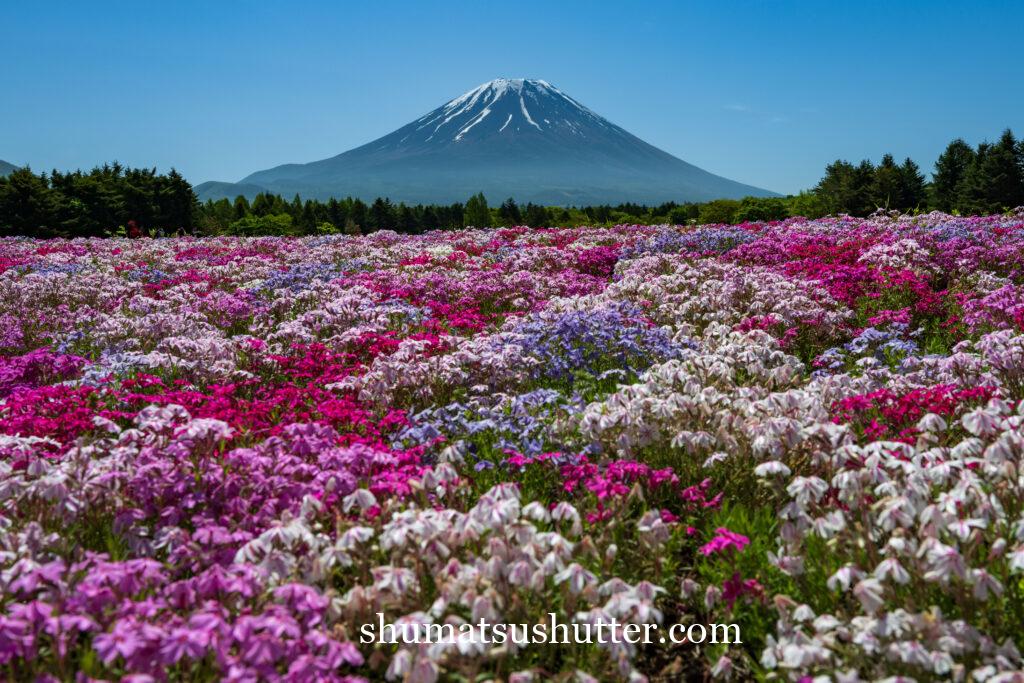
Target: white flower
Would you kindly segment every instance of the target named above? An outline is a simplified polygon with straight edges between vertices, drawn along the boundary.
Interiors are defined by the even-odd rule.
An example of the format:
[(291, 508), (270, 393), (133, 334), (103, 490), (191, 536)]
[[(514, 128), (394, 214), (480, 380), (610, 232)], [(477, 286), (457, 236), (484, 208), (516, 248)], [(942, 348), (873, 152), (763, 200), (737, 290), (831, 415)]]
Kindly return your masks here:
[(357, 489), (343, 499), (343, 511), (348, 512), (355, 506), (358, 505), (360, 510), (364, 511), (376, 505), (377, 500), (373, 493), (366, 489)]
[(388, 680), (397, 680), (402, 679), (412, 670), (413, 656), (412, 651), (405, 649), (401, 649), (392, 657), (385, 675)]
[(864, 610), (869, 613), (874, 614), (884, 603), (884, 588), (880, 582), (874, 578), (867, 578), (858, 582), (854, 588), (853, 592), (855, 597), (859, 600)]
[(973, 594), (975, 598), (982, 600), (986, 600), (990, 593), (1000, 597), (1004, 590), (1002, 584), (986, 570), (982, 569), (971, 569), (971, 578), (974, 584)]
[(538, 522), (548, 522), (550, 519), (550, 514), (546, 506), (537, 501), (532, 501), (523, 508), (522, 513), (524, 516)]
[(1019, 546), (1010, 553), (1009, 560), (1009, 565), (1012, 573), (1024, 573), (1024, 546)]
[(811, 501), (817, 502), (828, 489), (827, 482), (817, 477), (809, 477), (797, 476), (787, 487), (787, 493), (794, 498), (799, 505), (804, 507)]
[(968, 432), (978, 437), (989, 436), (996, 432), (999, 419), (997, 415), (993, 415), (990, 411), (985, 408), (977, 408), (965, 414), (961, 419), (961, 423)]
[(705, 591), (704, 605), (708, 609), (713, 608), (720, 600), (722, 593), (721, 589), (714, 585), (708, 585)]
[(815, 614), (812, 608), (805, 604), (800, 604), (793, 612), (792, 616), (795, 622), (801, 622), (810, 621), (815, 618)]
[(924, 578), (929, 581), (936, 581), (944, 583), (951, 577), (966, 578), (966, 570), (964, 559), (956, 549), (936, 541), (925, 552), (932, 569), (925, 573)]
[(909, 573), (900, 563), (897, 558), (888, 558), (879, 563), (874, 572), (874, 577), (879, 580), (884, 580), (890, 577), (896, 584), (905, 585), (910, 581), (910, 577)]
[(717, 661), (711, 671), (712, 677), (728, 680), (732, 679), (733, 669), (733, 662), (728, 656), (722, 655)]
[(754, 471), (755, 475), (762, 478), (766, 478), (772, 476), (786, 477), (790, 476), (791, 471), (788, 466), (781, 462), (772, 460), (765, 462), (755, 467)]
[(934, 413), (926, 413), (918, 422), (916, 426), (919, 431), (931, 433), (938, 433), (946, 430), (947, 424), (944, 418)]
[(578, 594), (584, 590), (587, 586), (596, 583), (597, 580), (595, 575), (578, 564), (574, 562), (560, 572), (555, 575), (554, 579), (556, 584), (567, 583), (571, 593)]
[(987, 526), (987, 521), (983, 519), (968, 519), (964, 520), (957, 520), (949, 524), (946, 528), (961, 541), (967, 541), (973, 529), (985, 529)]
[(853, 581), (857, 580), (863, 576), (863, 572), (854, 565), (849, 564), (842, 567), (833, 574), (826, 582), (827, 587), (831, 590), (838, 590), (845, 591), (849, 589)]
[(820, 633), (824, 633), (832, 631), (839, 627), (841, 623), (835, 616), (826, 614), (818, 617), (814, 620), (813, 625), (815, 632)]
[(713, 453), (704, 461), (702, 466), (705, 468), (711, 468), (716, 464), (724, 461), (728, 459), (728, 454), (722, 451), (718, 451)]

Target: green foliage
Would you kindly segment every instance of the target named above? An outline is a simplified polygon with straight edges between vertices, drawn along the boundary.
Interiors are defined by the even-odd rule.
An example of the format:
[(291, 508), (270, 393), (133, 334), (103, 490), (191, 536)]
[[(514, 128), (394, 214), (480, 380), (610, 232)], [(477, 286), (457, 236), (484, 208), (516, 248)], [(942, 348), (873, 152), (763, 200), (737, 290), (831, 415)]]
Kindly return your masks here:
[(0, 235), (31, 235), (41, 237), (71, 237), (104, 235), (118, 226), (132, 223), (144, 232), (153, 233), (159, 230), (170, 232), (194, 227), (196, 222), (196, 198), (189, 183), (174, 169), (166, 174), (157, 174), (155, 169), (132, 169), (116, 163), (95, 168), (89, 172), (36, 174), (27, 168), (16, 170), (6, 177), (0, 178)]
[(950, 143), (935, 163), (935, 171), (933, 177), (933, 206), (942, 211), (951, 211), (957, 207), (959, 196), (962, 190), (962, 185), (968, 169), (974, 161), (975, 151), (963, 139), (957, 138)]
[(523, 221), (526, 225), (533, 227), (547, 227), (552, 225), (552, 220), (551, 215), (547, 209), (543, 206), (528, 203), (524, 212)]
[(290, 214), (283, 213), (258, 216), (250, 215), (232, 223), (227, 230), (229, 234), (245, 236), (289, 235), (296, 234)]
[(824, 198), (816, 192), (802, 192), (795, 196), (787, 198), (788, 209), (791, 215), (796, 216), (801, 216), (813, 219), (822, 217), (828, 214), (828, 212)]
[(790, 210), (785, 199), (781, 198), (762, 198), (748, 197), (743, 199), (733, 216), (733, 221), (738, 222), (771, 221), (782, 220), (790, 216)]
[(920, 170), (919, 166), (908, 157), (899, 168), (900, 182), (899, 191), (899, 199), (900, 205), (906, 211), (919, 209), (927, 206), (928, 196), (927, 188), (924, 177)]
[(1010, 130), (1006, 130), (996, 144), (981, 143), (968, 166), (959, 189), (957, 207), (961, 213), (998, 213), (1024, 204), (1024, 151)]
[(996, 144), (981, 142), (975, 150), (960, 138), (952, 141), (936, 161), (933, 181), (930, 188), (916, 163), (907, 157), (901, 165), (897, 165), (892, 155), (886, 154), (876, 168), (866, 159), (857, 166), (840, 159), (826, 167), (825, 174), (812, 193), (821, 207), (809, 206), (804, 199), (790, 200), (791, 214), (811, 217), (843, 213), (858, 216), (866, 216), (878, 208), (891, 209), (907, 212), (935, 209), (970, 214), (986, 214), (1002, 212), (1024, 204), (1024, 143), (1018, 142), (1010, 130), (1006, 130)]
[(522, 224), (522, 215), (514, 199), (510, 197), (501, 205), (498, 211), (498, 215), (502, 224), (508, 226), (516, 226)]
[(735, 215), (741, 206), (741, 202), (729, 199), (718, 199), (700, 205), (698, 217), (698, 222), (702, 224), (723, 223), (733, 223)]
[(875, 187), (875, 170), (870, 161), (864, 160), (857, 166), (843, 160), (838, 160), (826, 167), (825, 175), (819, 182), (814, 191), (821, 199), (827, 214), (867, 215), (877, 207), (872, 198), (872, 193), (878, 191)]
[(491, 223), (491, 217), (487, 202), (482, 192), (469, 199), (466, 204), (464, 215), (464, 223), (465, 227), (489, 227)]

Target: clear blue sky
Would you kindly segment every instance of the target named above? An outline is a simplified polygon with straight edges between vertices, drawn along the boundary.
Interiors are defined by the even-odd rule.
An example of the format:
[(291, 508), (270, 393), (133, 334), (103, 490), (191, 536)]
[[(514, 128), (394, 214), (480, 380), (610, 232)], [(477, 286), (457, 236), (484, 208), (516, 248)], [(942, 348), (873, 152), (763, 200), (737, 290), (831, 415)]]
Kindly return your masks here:
[(950, 138), (995, 139), (1007, 125), (1024, 135), (1024, 54), (1018, 38), (1024, 17), (1022, 2), (597, 2), (159, 2), (31, 2), (0, 0), (0, 42), (5, 56), (0, 74), (0, 158), (39, 169), (89, 167), (107, 160), (166, 169), (174, 165), (192, 181), (237, 180), (256, 169), (329, 157), (387, 133), (478, 84), (498, 76), (543, 78), (646, 141), (715, 173), (783, 193), (814, 185), (826, 163), (838, 157), (877, 159), (886, 151), (916, 159), (927, 172)]

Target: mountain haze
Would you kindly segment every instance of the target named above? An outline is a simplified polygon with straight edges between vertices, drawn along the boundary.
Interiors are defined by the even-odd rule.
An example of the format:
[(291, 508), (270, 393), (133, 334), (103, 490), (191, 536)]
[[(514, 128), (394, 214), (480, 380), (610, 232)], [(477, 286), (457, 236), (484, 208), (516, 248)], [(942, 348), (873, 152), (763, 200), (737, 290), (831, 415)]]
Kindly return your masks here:
[(496, 79), (473, 89), (382, 138), (330, 158), (305, 164), (288, 164), (253, 173), (236, 184), (211, 182), (195, 187), (201, 199), (253, 195), (261, 189), (289, 196), (297, 193), (306, 198), (359, 197), (368, 200), (381, 196), (409, 203), (452, 203), (481, 191), (493, 202), (511, 196), (518, 201), (555, 205), (633, 202), (693, 201), (770, 195), (774, 193), (717, 176), (664, 152), (605, 119), (544, 80)]
[(0, 177), (8, 175), (18, 167), (10, 163), (0, 159)]

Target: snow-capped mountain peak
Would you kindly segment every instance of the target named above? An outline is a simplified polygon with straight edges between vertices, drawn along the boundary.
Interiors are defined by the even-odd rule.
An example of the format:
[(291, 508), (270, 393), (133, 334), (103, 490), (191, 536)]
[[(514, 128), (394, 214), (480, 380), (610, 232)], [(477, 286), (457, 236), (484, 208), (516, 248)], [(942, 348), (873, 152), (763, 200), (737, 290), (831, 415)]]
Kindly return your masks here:
[(546, 80), (500, 77), (471, 89), (406, 125), (382, 137), (338, 155), (308, 163), (283, 165), (252, 174), (236, 185), (217, 183), (196, 188), (203, 199), (216, 195), (253, 194), (263, 188), (286, 195), (321, 198), (355, 196), (371, 201), (377, 196), (413, 203), (462, 201), (481, 190), (493, 201), (512, 196), (518, 201), (551, 204), (687, 201), (769, 194), (762, 190), (715, 176), (649, 144), (603, 118)]
[(498, 78), (480, 85), (455, 98), (417, 120), (415, 132), (425, 131), (425, 135), (411, 134), (404, 137), (403, 143), (447, 141), (454, 142), (483, 138), (492, 134), (513, 135), (517, 133), (548, 130), (556, 135), (562, 132), (585, 137), (587, 125), (596, 125), (607, 130), (615, 127), (546, 81), (538, 79), (514, 79)]

